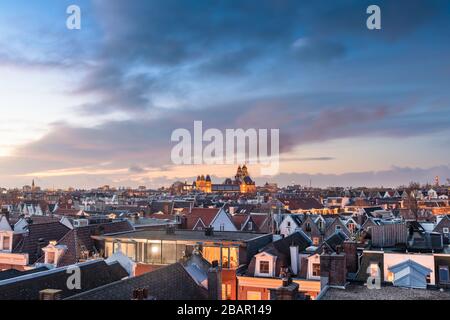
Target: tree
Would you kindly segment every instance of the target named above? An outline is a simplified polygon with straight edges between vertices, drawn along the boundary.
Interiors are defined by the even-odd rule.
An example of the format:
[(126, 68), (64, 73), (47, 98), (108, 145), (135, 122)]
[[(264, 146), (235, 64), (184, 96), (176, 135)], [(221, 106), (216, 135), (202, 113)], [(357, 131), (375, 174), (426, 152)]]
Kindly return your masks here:
[(405, 199), (404, 206), (410, 210), (410, 211), (413, 215), (416, 221), (418, 220), (418, 214), (419, 210), (418, 201), (418, 191), (419, 191), (421, 187), (419, 183), (415, 182), (411, 182), (407, 188), (406, 190), (407, 194), (407, 198)]

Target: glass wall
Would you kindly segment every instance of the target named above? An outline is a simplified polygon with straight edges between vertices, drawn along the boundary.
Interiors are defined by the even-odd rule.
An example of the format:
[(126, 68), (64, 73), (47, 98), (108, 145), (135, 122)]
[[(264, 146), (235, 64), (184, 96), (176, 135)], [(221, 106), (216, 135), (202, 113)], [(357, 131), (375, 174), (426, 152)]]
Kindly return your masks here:
[(178, 261), (177, 256), (176, 242), (174, 241), (163, 241), (162, 246), (162, 264), (172, 264), (177, 262)]
[(146, 263), (153, 264), (161, 264), (161, 242), (156, 242), (158, 243), (148, 243), (147, 246), (147, 250)]
[(238, 268), (239, 264), (238, 253), (239, 252), (237, 247), (203, 247), (203, 255), (206, 260), (211, 263), (216, 260), (221, 264), (222, 268), (227, 269), (234, 269)]

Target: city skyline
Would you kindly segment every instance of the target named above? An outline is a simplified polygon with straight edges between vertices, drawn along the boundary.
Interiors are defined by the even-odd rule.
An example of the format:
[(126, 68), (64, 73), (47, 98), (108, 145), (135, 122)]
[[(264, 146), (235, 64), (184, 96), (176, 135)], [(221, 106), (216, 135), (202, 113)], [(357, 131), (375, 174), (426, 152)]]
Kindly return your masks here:
[[(424, 9), (420, 1), (377, 1), (382, 11), (382, 30), (370, 31), (366, 27), (368, 1), (341, 1), (337, 3), (299, 3), (295, 1), (227, 2), (195, 1), (151, 1), (130, 7), (126, 1), (47, 1), (36, 3), (21, 1), (0, 6), (0, 187), (22, 187), (33, 179), (43, 187), (71, 187), (90, 188), (107, 184), (114, 186), (167, 186), (177, 180), (192, 180), (199, 174), (210, 174), (219, 181), (233, 173), (237, 165), (215, 166), (175, 166), (170, 162), (171, 132), (178, 128), (191, 128), (194, 120), (202, 120), (206, 128), (280, 128), (280, 174), (270, 177), (258, 177), (258, 171), (250, 167), (251, 174), (259, 186), (267, 181), (287, 185), (294, 183), (319, 187), (336, 186), (375, 186), (394, 187), (414, 181), (431, 184), (437, 175), (443, 183), (450, 175), (449, 149), (450, 103), (447, 91), (450, 86), (448, 52), (450, 48), (450, 4), (446, 1), (429, 1)], [(66, 8), (73, 3), (81, 7), (82, 14), (82, 30), (67, 30), (66, 25)]]

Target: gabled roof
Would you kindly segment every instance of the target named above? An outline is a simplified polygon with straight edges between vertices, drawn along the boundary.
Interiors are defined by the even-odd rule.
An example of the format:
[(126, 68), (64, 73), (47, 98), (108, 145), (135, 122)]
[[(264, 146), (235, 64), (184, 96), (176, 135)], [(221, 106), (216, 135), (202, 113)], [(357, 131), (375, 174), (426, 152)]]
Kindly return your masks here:
[(100, 224), (89, 225), (84, 227), (75, 228), (67, 233), (58, 243), (58, 245), (65, 245), (67, 248), (63, 255), (58, 263), (58, 266), (65, 266), (77, 263), (82, 256), (83, 251), (87, 251), (91, 253), (96, 251), (100, 248), (96, 248), (95, 243), (91, 236), (95, 234), (110, 234), (133, 231), (134, 229), (127, 220), (122, 221)]
[(29, 257), (29, 263), (32, 264), (41, 256), (42, 250), (38, 247), (40, 242), (44, 246), (48, 245), (49, 241), (58, 241), (66, 235), (71, 229), (64, 225), (59, 222), (53, 222), (49, 223), (37, 224), (32, 224), (28, 226), (28, 232), (14, 249), (13, 252), (18, 253), (28, 253)]
[(267, 252), (273, 255), (277, 255), (281, 254), (286, 256), (290, 256), (290, 246), (298, 246), (300, 252), (304, 250), (308, 247), (311, 246), (312, 242), (306, 234), (302, 231), (297, 231), (284, 238), (277, 241), (271, 243), (262, 249), (261, 251)]
[(200, 220), (201, 220), (202, 224), (207, 227), (211, 225), (221, 209), (222, 208), (193, 208), (190, 213), (186, 214), (187, 229), (191, 230), (195, 228)]
[(68, 274), (67, 267), (54, 269), (21, 276), (11, 279), (0, 281), (0, 300), (39, 300), (39, 291), (47, 289), (51, 289), (62, 290), (61, 297), (64, 298), (122, 279), (129, 274), (121, 267), (119, 263), (114, 263), (109, 265), (103, 260), (94, 260), (84, 263), (78, 264), (81, 274), (81, 289), (70, 290), (67, 285)]
[(398, 264), (388, 268), (388, 270), (394, 273), (397, 273), (402, 270), (409, 267), (420, 273), (425, 276), (429, 275), (432, 271), (432, 270), (428, 268), (423, 266), (416, 262), (410, 259), (407, 260), (402, 262)]
[(139, 276), (118, 281), (86, 292), (69, 298), (75, 300), (131, 300), (135, 289), (142, 288), (148, 289), (149, 295), (158, 300), (204, 300), (208, 298), (208, 294), (206, 290), (196, 282), (186, 270), (181, 263), (176, 263)]

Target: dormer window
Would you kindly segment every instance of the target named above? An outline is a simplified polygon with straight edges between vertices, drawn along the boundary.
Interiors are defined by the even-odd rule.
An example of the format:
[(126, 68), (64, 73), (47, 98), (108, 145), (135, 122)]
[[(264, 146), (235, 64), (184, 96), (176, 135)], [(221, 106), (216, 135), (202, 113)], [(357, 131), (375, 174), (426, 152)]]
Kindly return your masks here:
[(449, 229), (450, 228), (446, 227), (444, 228), (443, 229), (443, 233), (445, 234), (449, 234)]
[(45, 264), (50, 264), (56, 266), (57, 266), (58, 262), (67, 249), (68, 248), (64, 245), (57, 245), (57, 241), (51, 241), (48, 246), (47, 246), (42, 249), (44, 252), (44, 258)]
[(253, 230), (253, 224), (250, 220), (248, 223), (248, 230), (251, 231)]
[(341, 229), (341, 226), (337, 225), (335, 228), (335, 231), (336, 233), (341, 231), (342, 227)]
[(275, 272), (274, 267), (275, 269), (276, 261), (277, 257), (266, 253), (261, 253), (256, 256), (255, 271), (255, 276), (258, 277), (273, 277), (275, 276)]
[(307, 223), (306, 224), (306, 232), (311, 232), (311, 226), (309, 222)]
[(8, 236), (3, 236), (2, 246), (2, 250), (7, 251), (11, 250), (10, 245), (11, 238)]
[(269, 274), (270, 270), (270, 266), (269, 261), (260, 261), (259, 266), (259, 273), (264, 274), (270, 275)]
[(318, 223), (318, 228), (321, 230), (323, 230), (323, 222), (320, 218), (318, 222), (317, 225)]
[(53, 252), (49, 251), (48, 253), (47, 251), (46, 258), (46, 262), (49, 264), (55, 264), (55, 252)]

